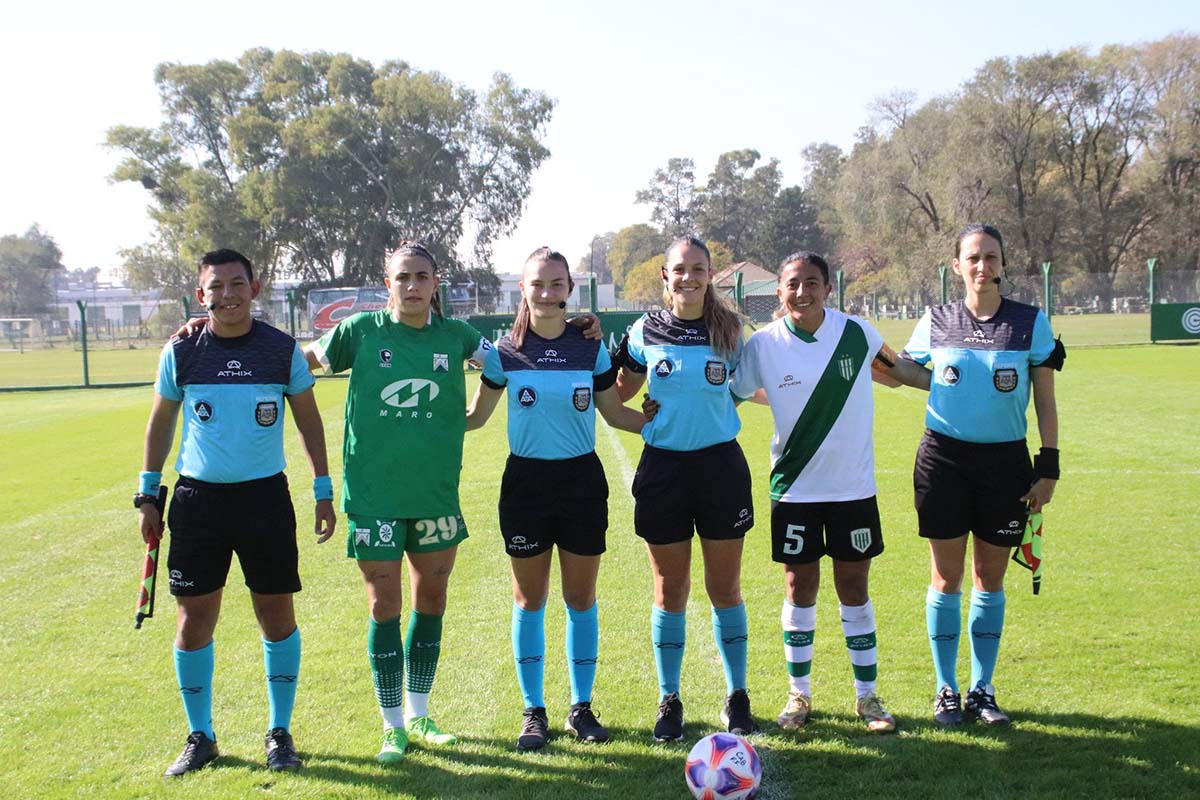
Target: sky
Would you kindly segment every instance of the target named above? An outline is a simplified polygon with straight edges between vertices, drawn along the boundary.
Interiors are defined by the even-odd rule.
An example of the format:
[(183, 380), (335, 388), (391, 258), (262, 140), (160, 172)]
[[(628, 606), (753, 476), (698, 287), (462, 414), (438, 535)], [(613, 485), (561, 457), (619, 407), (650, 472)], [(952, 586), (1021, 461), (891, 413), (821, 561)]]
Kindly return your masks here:
[(594, 235), (648, 220), (649, 208), (634, 204), (634, 195), (670, 157), (692, 157), (702, 183), (721, 152), (749, 147), (779, 160), (786, 185), (802, 182), (804, 146), (824, 140), (848, 149), (858, 128), (870, 122), (871, 100), (897, 90), (915, 91), (921, 101), (953, 92), (990, 58), (1158, 39), (1175, 32), (1200, 32), (1200, 3), (1147, 0), (1134, 4), (1073, 0), (1047, 3), (1017, 0), (970, 12), (963, 3), (817, 2), (608, 0), (604, 3), (463, 0), (442, 3), (209, 0), (75, 4), (48, 0), (5, 11), (0, 45), (5, 121), (0, 127), (0, 235), (22, 233), (35, 222), (56, 239), (69, 269), (99, 266), (111, 275), (121, 262), (118, 251), (149, 239), (148, 195), (141, 187), (107, 180), (120, 156), (102, 146), (107, 129), (118, 124), (154, 127), (163, 121), (152, 70), (161, 62), (196, 63), (235, 58), (251, 47), (347, 53), (376, 63), (397, 58), (484, 92), (496, 71), (509, 73), (520, 87), (544, 91), (558, 102), (544, 140), (552, 155), (536, 172), (522, 220), (513, 235), (496, 243), (493, 263), (498, 272), (517, 271), (529, 251), (548, 244), (578, 263)]

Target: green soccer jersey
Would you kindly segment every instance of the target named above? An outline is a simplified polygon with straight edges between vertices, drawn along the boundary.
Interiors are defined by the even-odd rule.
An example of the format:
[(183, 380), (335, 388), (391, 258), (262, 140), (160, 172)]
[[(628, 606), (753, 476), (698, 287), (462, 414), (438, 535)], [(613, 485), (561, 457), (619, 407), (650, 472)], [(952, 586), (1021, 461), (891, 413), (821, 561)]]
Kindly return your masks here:
[(466, 322), (432, 315), (426, 327), (418, 330), (394, 320), (387, 309), (350, 316), (314, 344), (314, 351), (326, 369), (335, 374), (351, 368), (345, 411), (342, 510), (348, 514), (403, 519), (434, 517), (458, 512), (458, 480), (462, 464), (466, 401), (464, 359), (481, 363), (491, 344)]

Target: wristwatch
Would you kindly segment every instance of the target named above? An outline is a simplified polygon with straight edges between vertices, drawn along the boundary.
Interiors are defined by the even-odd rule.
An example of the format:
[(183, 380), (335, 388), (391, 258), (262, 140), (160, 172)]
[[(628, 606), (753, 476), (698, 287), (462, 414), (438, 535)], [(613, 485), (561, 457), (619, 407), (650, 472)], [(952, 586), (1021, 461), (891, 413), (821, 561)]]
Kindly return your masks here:
[(133, 496), (133, 508), (138, 509), (145, 504), (153, 504), (157, 501), (157, 497), (153, 495), (140, 493), (135, 493)]

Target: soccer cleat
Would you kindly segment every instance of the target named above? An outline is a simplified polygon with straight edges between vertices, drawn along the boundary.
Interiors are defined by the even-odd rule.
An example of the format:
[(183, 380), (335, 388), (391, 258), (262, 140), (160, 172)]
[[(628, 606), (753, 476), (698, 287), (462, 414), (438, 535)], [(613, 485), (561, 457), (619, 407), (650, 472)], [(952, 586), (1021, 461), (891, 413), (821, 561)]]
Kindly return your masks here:
[(268, 768), (273, 771), (286, 771), (298, 769), (303, 765), (295, 749), (293, 740), (289, 732), (283, 727), (272, 728), (266, 735), (265, 740), (266, 757)]
[(968, 692), (965, 705), (965, 711), (967, 715), (978, 719), (988, 725), (995, 726), (1004, 726), (1010, 724), (1010, 718), (997, 706), (994, 696), (994, 687), (989, 684), (981, 684)]
[(684, 731), (683, 705), (677, 693), (670, 693), (663, 698), (659, 706), (654, 731), (654, 738), (659, 741), (679, 741), (683, 739)]
[(580, 741), (588, 743), (603, 743), (609, 741), (609, 733), (599, 722), (596, 714), (592, 711), (590, 702), (581, 702), (573, 705), (570, 710), (565, 725), (565, 730), (574, 734)]
[(964, 723), (964, 717), (962, 706), (961, 695), (953, 690), (947, 685), (943, 685), (935, 698), (934, 718), (937, 723), (944, 726), (957, 726)]
[(431, 718), (427, 716), (420, 716), (407, 721), (406, 726), (410, 741), (439, 746), (450, 746), (457, 743), (457, 737), (453, 734), (442, 732)]
[(751, 714), (749, 697), (745, 689), (736, 689), (728, 697), (720, 715), (721, 722), (726, 726), (728, 731), (736, 735), (745, 736), (757, 732), (758, 728)]
[(795, 730), (805, 726), (811, 709), (811, 696), (796, 690), (791, 690), (785, 707), (777, 719), (779, 727), (784, 730)]
[(869, 692), (856, 701), (856, 713), (858, 717), (866, 722), (869, 732), (874, 733), (891, 733), (895, 731), (896, 725), (894, 718), (884, 709), (881, 699), (873, 692)]
[(405, 757), (408, 744), (408, 735), (405, 728), (385, 728), (383, 736), (381, 749), (375, 759), (381, 763), (396, 763), (402, 761)]
[(200, 731), (194, 731), (189, 734), (184, 749), (174, 762), (165, 770), (164, 777), (179, 777), (189, 772), (199, 770), (217, 758), (219, 754), (216, 742)]
[(540, 749), (547, 744), (549, 737), (549, 727), (545, 707), (530, 707), (525, 709), (522, 730), (517, 741), (518, 750), (533, 750)]

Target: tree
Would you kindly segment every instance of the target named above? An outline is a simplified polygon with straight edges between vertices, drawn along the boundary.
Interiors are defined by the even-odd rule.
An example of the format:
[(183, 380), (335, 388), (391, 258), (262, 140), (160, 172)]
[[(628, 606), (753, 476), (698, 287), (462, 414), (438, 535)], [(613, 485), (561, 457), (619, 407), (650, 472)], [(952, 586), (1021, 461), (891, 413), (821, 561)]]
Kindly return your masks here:
[[(520, 88), (506, 75), (497, 72), (488, 91), (480, 95), (434, 72), (421, 72), (398, 60), (376, 66), (348, 55), (251, 49), (236, 62), (214, 61), (204, 65), (160, 64), (154, 76), (163, 99), (164, 123), (156, 130), (117, 126), (109, 131), (108, 144), (126, 154), (113, 178), (138, 182), (151, 193), (150, 213), (162, 242), (180, 242), (179, 256), (189, 262), (216, 245), (237, 247), (259, 265), (267, 279), (279, 268), (316, 285), (377, 283), (387, 253), (403, 238), (422, 238), (449, 268), (487, 265), (493, 241), (514, 230), (529, 192), (532, 173), (550, 154), (542, 143), (554, 103), (545, 94)], [(455, 248), (467, 236), (471, 257), (461, 260)]]
[(763, 231), (780, 189), (781, 181), (777, 159), (771, 159), (765, 164), (755, 167), (760, 158), (758, 151), (749, 149), (721, 153), (705, 186), (697, 192), (696, 222), (701, 236), (706, 239), (715, 239), (728, 245), (739, 257), (767, 261), (769, 255), (762, 251), (769, 241), (769, 235)]
[(636, 192), (635, 203), (651, 205), (651, 219), (660, 226), (666, 235), (673, 237), (687, 234), (694, 229), (694, 217), (696, 209), (694, 163), (691, 158), (669, 158), (666, 169), (659, 168), (647, 188)]
[(50, 284), (50, 275), (64, 269), (61, 263), (61, 251), (51, 236), (34, 223), (22, 236), (10, 235), (0, 237), (0, 312), (7, 316), (20, 316), (44, 312), (54, 299)]
[(593, 236), (588, 250), (580, 257), (575, 271), (581, 273), (593, 272), (597, 275), (597, 283), (607, 283), (613, 280), (612, 274), (608, 264), (608, 254), (616, 235), (615, 231)]
[(648, 224), (640, 223), (620, 229), (614, 236), (610, 247), (607, 252), (607, 266), (611, 272), (614, 284), (619, 289), (624, 286), (625, 279), (630, 270), (648, 259), (656, 256), (660, 258), (667, 245), (669, 238)]
[(661, 302), (663, 290), (663, 284), (661, 275), (664, 262), (661, 256), (656, 255), (634, 266), (628, 273), (622, 295), (626, 299), (634, 302), (647, 303)]

